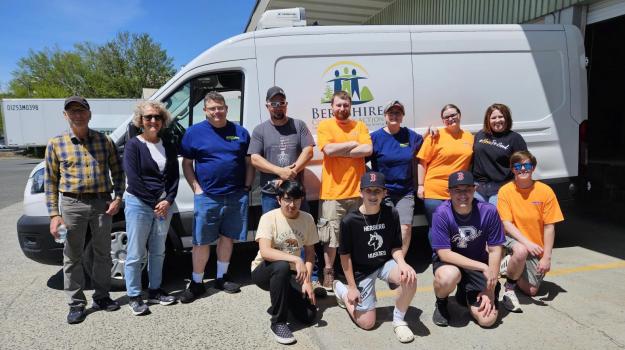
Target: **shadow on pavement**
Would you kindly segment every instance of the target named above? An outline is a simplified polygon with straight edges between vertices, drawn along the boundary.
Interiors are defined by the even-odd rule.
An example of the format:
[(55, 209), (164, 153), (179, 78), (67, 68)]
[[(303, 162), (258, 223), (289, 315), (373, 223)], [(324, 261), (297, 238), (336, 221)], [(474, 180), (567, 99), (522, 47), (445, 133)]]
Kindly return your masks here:
[(564, 215), (565, 221), (556, 225), (556, 233), (555, 248), (570, 247), (579, 246), (585, 248), (620, 259), (625, 260), (625, 226), (623, 223), (623, 213), (625, 213), (625, 204), (607, 201), (595, 202), (571, 202), (562, 203), (561, 207)]

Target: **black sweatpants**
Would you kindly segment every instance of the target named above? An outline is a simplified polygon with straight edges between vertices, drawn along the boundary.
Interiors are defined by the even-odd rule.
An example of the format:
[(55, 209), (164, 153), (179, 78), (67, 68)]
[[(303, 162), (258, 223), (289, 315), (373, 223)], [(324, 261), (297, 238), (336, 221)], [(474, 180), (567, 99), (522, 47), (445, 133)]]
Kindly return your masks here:
[(302, 295), (301, 289), (301, 285), (296, 281), (294, 272), (290, 270), (289, 262), (283, 261), (270, 262), (264, 261), (252, 271), (251, 276), (253, 282), (262, 289), (270, 292), (271, 306), (270, 310), (272, 324), (279, 323), (286, 323), (289, 312), (299, 321), (305, 324), (310, 324), (315, 320), (316, 314), (316, 307), (311, 304), (310, 300)]

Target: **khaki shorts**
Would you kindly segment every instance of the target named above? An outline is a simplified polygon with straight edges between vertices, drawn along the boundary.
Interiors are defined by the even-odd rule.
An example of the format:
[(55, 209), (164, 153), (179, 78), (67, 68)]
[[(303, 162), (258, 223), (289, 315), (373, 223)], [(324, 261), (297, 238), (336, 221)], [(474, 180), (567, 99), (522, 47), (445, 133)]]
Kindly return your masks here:
[(320, 242), (327, 245), (332, 248), (336, 248), (339, 246), (340, 238), (340, 222), (343, 216), (349, 211), (358, 208), (362, 201), (360, 197), (352, 198), (336, 200), (320, 200), (319, 220), (317, 225)]
[[(538, 272), (538, 267), (540, 259), (538, 257), (528, 254), (523, 272), (520, 278), (524, 279), (529, 282), (529, 284), (538, 288), (543, 280), (545, 275)], [(510, 255), (512, 252), (512, 246), (520, 243), (514, 239), (506, 235), (506, 241), (504, 245)]]

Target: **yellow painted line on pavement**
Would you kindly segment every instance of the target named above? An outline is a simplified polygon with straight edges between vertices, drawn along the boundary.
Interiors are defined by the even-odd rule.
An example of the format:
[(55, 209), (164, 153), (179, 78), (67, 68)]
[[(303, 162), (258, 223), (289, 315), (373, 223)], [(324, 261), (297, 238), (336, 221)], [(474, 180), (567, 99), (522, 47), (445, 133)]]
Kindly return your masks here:
[[(580, 266), (568, 268), (563, 268), (551, 270), (547, 275), (549, 277), (566, 275), (575, 273), (593, 271), (614, 269), (625, 268), (625, 261), (616, 261), (618, 262), (599, 264), (595, 264)], [(380, 290), (375, 292), (378, 298), (393, 297), (396, 295), (396, 291), (392, 290)], [(419, 287), (417, 288), (417, 292), (433, 292), (433, 286), (429, 285), (431, 286)]]
[(565, 275), (574, 273), (591, 271), (604, 270), (612, 269), (625, 268), (625, 261), (617, 261), (617, 262), (601, 264), (594, 264), (588, 265), (569, 268), (565, 268), (555, 269), (546, 274), (548, 277)]

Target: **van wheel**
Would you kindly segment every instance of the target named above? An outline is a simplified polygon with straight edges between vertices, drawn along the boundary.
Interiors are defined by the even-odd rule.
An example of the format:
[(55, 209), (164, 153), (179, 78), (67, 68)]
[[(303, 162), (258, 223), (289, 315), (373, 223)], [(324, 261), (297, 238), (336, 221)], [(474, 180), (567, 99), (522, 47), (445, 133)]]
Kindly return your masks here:
[[(111, 257), (112, 261), (111, 270), (111, 290), (125, 290), (125, 265), (127, 250), (128, 239), (125, 229), (125, 221), (119, 221), (112, 224), (111, 234)], [(92, 271), (93, 263), (93, 252), (91, 248), (92, 245), (91, 240), (86, 246), (83, 261), (83, 266), (86, 274), (90, 276)], [(147, 264), (147, 257), (143, 257), (141, 264), (141, 268), (143, 272)]]

